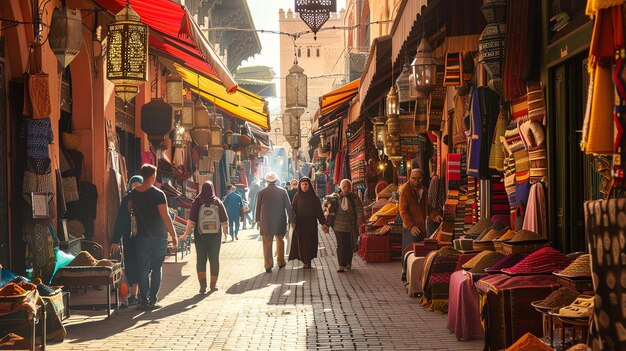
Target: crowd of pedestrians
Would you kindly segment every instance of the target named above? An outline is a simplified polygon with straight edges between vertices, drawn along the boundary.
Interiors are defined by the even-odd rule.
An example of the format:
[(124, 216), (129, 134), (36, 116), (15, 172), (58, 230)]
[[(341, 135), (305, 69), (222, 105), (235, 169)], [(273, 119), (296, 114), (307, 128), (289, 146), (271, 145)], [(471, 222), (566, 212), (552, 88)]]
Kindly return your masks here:
[[(200, 294), (216, 290), (219, 271), (219, 255), (222, 242), (226, 242), (229, 234), (232, 242), (238, 240), (240, 225), (243, 221), (243, 228), (257, 226), (262, 241), (265, 273), (271, 273), (274, 267), (274, 251), (278, 270), (286, 266), (285, 251), (285, 236), (293, 238), (288, 241), (288, 260), (301, 260), (305, 269), (310, 269), (312, 260), (317, 257), (319, 227), (325, 233), (329, 233), (329, 227), (333, 228), (337, 243), (338, 273), (351, 269), (353, 255), (357, 247), (358, 229), (363, 222), (363, 209), (360, 198), (353, 193), (350, 180), (342, 179), (339, 192), (330, 195), (323, 206), (309, 178), (293, 179), (288, 183), (290, 188), (281, 187), (277, 176), (273, 171), (264, 176), (264, 185), (255, 184), (241, 193), (235, 185), (227, 184), (225, 196), (220, 200), (211, 181), (204, 182), (198, 195), (193, 201), (185, 231), (181, 236), (177, 237), (167, 206), (166, 195), (156, 185), (156, 167), (147, 163), (141, 167), (141, 175), (131, 177), (128, 188), (129, 192), (122, 200), (111, 245), (111, 254), (121, 252), (124, 261), (126, 280), (131, 287), (127, 305), (137, 305), (141, 309), (157, 309), (162, 267), (167, 252), (168, 242), (177, 247), (178, 241), (185, 241), (193, 233), (197, 263), (196, 268)], [(207, 283), (207, 263), (209, 264), (210, 279)], [(249, 190), (248, 202), (245, 194)], [(272, 249), (276, 241), (276, 250)]]

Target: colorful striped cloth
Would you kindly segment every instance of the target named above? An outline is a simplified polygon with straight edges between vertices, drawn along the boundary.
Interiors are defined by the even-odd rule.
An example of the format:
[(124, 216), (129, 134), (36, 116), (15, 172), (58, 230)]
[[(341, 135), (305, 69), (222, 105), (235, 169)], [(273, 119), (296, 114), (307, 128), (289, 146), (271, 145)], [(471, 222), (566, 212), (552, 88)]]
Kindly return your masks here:
[(461, 183), (461, 154), (447, 154), (447, 169), (448, 189), (455, 190), (459, 190)]
[(534, 121), (541, 122), (544, 126), (546, 123), (546, 108), (543, 89), (543, 82), (536, 82), (532, 83), (528, 82), (527, 87), (528, 113), (529, 118)]
[(461, 53), (457, 52), (447, 52), (445, 59), (445, 78), (444, 76), (443, 86), (458, 86), (462, 85), (462, 76), (463, 72), (462, 70)]

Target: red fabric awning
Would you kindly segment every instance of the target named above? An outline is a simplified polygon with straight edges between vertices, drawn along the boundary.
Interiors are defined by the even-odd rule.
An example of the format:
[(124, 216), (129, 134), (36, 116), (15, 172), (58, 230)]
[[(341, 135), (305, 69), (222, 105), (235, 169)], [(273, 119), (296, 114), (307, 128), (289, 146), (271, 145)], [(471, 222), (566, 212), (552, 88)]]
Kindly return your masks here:
[[(141, 22), (149, 26), (150, 30), (157, 32), (157, 36), (150, 35), (150, 47), (175, 59), (186, 66), (206, 75), (217, 77), (230, 93), (236, 91), (237, 85), (233, 77), (214, 51), (206, 39), (202, 40), (198, 35), (198, 28), (191, 18), (187, 10), (182, 6), (170, 0), (133, 0), (130, 4), (133, 9), (140, 17)], [(113, 14), (117, 13), (126, 5), (126, 0), (94, 0), (99, 4)]]

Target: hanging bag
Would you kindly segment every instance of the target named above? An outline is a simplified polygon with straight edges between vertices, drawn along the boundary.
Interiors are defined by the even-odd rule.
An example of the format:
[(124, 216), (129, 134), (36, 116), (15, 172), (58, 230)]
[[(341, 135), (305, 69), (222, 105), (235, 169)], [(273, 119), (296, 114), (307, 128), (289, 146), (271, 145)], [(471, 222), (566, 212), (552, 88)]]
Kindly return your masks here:
[(27, 72), (24, 73), (24, 102), (23, 115), (38, 119), (50, 117), (51, 111), (51, 103), (49, 87), (49, 78), (48, 74), (43, 72), (41, 67), (36, 67), (35, 51), (37, 51), (38, 56), (41, 57), (41, 46), (38, 45), (31, 49), (30, 47), (27, 68)]

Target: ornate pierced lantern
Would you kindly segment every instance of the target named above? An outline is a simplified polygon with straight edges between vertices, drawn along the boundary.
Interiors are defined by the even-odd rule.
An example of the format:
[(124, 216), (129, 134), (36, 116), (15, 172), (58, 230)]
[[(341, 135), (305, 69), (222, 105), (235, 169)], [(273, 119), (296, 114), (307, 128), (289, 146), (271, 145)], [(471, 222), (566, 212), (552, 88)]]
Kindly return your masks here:
[(388, 94), (387, 93), (386, 104), (386, 111), (387, 117), (395, 116), (399, 115), (399, 111), (398, 96), (397, 94), (394, 86), (392, 86)]
[(330, 12), (336, 12), (337, 10), (336, 0), (295, 0), (295, 11), (299, 13), (302, 20), (304, 21), (314, 34), (314, 39), (316, 39), (316, 34), (330, 17)]
[(191, 130), (194, 126), (194, 110), (195, 110), (194, 106), (193, 101), (189, 99), (185, 99), (183, 103), (182, 109), (181, 112), (181, 126), (188, 130)]
[(194, 142), (200, 146), (204, 146), (208, 145), (211, 141), (211, 132), (210, 128), (204, 127), (196, 127), (192, 129), (190, 133)]
[(307, 107), (308, 103), (307, 82), (307, 77), (304, 73), (304, 70), (296, 63), (290, 68), (285, 80), (286, 82), (286, 108), (294, 108), (298, 107), (303, 108)]
[(50, 32), (48, 38), (51, 49), (63, 68), (67, 67), (80, 51), (83, 45), (82, 24), (81, 13), (79, 9), (69, 9), (65, 6), (59, 8), (55, 8), (50, 25)]
[(490, 88), (500, 94), (502, 87), (502, 64), (504, 56), (504, 51), (506, 28), (505, 20), (506, 14), (506, 0), (484, 0), (481, 9), (488, 23), (481, 34), (479, 40), (479, 61), (489, 73), (491, 77), (489, 84)]
[(283, 115), (282, 122), (283, 130), (282, 128), (283, 135), (291, 146), (295, 149), (301, 147), (300, 115), (305, 111), (301, 108), (297, 108), (295, 109), (287, 109)]
[(223, 157), (224, 151), (222, 144), (222, 130), (220, 126), (215, 123), (215, 119), (213, 116), (209, 130), (210, 128), (210, 143), (208, 147), (208, 155), (213, 161), (218, 161)]
[(173, 112), (172, 106), (165, 102), (163, 99), (155, 98), (141, 107), (141, 129), (152, 139), (161, 139), (172, 130)]
[(411, 73), (408, 65), (405, 64), (401, 73), (395, 83), (398, 95), (398, 99), (400, 103), (409, 102), (411, 99), (409, 92), (409, 80)]
[(437, 63), (433, 56), (432, 51), (433, 51), (427, 40), (423, 37), (417, 49), (415, 58), (411, 64), (415, 89), (426, 97), (435, 89), (436, 85)]
[(384, 150), (384, 145), (385, 135), (387, 131), (386, 124), (385, 126), (386, 118), (383, 116), (379, 116), (374, 118), (374, 137), (375, 147), (379, 150)]
[(232, 147), (233, 143), (233, 133), (229, 128), (225, 133), (225, 143), (229, 148)]
[(180, 124), (180, 120), (175, 124), (174, 131), (173, 146), (176, 147), (182, 147), (184, 144), (185, 128)]
[(119, 97), (126, 103), (132, 99), (139, 91), (139, 86), (143, 85), (147, 80), (148, 35), (148, 28), (145, 24), (141, 23), (139, 15), (132, 9), (127, 0), (127, 4), (115, 17), (115, 21), (110, 24), (108, 30), (107, 75), (107, 79), (115, 84), (115, 93)]
[(175, 111), (181, 111), (183, 107), (183, 78), (179, 75), (169, 75), (166, 79), (166, 102), (172, 106)]

